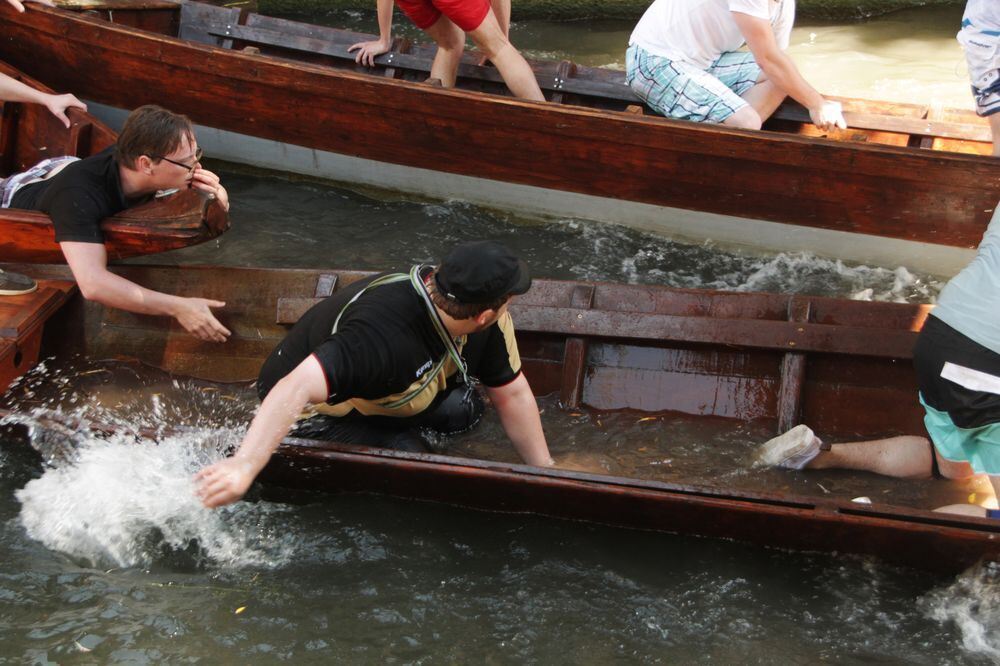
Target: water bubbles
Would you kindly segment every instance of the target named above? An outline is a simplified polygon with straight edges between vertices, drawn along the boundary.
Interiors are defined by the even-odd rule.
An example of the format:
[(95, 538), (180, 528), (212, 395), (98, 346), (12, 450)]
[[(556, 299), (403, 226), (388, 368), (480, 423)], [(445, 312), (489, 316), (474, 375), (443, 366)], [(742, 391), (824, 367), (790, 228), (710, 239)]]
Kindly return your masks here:
[(221, 458), (239, 443), (257, 401), (244, 386), (234, 390), (176, 378), (126, 362), (81, 362), (74, 366), (51, 370), (45, 366), (25, 376), (17, 390), (7, 396), (16, 411), (2, 422), (25, 426), (31, 446), (40, 453), (46, 469), (15, 494), (21, 504), (20, 521), (29, 535), (46, 546), (95, 565), (125, 567), (148, 566), (166, 559), (176, 566), (276, 566), (287, 561), (293, 551), (291, 537), (275, 526), (275, 514), (287, 511), (277, 505), (244, 503), (215, 512), (204, 508), (196, 496), (193, 475), (204, 466)]
[(943, 623), (953, 623), (960, 631), (963, 648), (969, 652), (984, 656), (995, 662), (1000, 662), (1000, 563), (988, 562), (973, 568), (959, 576), (955, 582), (946, 588), (934, 591), (923, 598), (921, 603), (928, 617)]

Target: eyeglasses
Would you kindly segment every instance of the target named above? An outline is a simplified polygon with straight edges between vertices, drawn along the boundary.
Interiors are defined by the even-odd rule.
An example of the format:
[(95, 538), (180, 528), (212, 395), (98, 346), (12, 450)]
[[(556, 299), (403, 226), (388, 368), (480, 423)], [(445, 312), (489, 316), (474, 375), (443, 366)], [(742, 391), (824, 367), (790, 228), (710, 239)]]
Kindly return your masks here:
[(204, 155), (203, 150), (200, 146), (194, 154), (194, 159), (193, 163), (189, 165), (173, 160), (161, 155), (151, 155), (155, 159), (160, 159), (183, 168), (187, 170), (190, 175), (193, 172)]

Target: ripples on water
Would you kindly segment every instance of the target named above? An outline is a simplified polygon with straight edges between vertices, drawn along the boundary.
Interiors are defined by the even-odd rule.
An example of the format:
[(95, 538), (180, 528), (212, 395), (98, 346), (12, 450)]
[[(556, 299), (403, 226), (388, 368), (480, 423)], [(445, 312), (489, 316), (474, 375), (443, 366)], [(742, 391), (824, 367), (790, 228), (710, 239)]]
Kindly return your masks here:
[(275, 174), (253, 174), (229, 165), (214, 165), (231, 193), (233, 229), (214, 242), (158, 256), (156, 262), (195, 263), (272, 267), (341, 268), (377, 270), (400, 268), (415, 262), (437, 262), (455, 243), (472, 239), (491, 239), (504, 243), (526, 260), (537, 277), (666, 285), (672, 287), (795, 293), (873, 300), (933, 302), (943, 283), (933, 276), (912, 273), (904, 267), (872, 267), (819, 258), (807, 252), (770, 254), (734, 251), (707, 243), (681, 242), (619, 226), (575, 220), (541, 221), (524, 219), (505, 212), (487, 210), (461, 202), (421, 202), (386, 193), (360, 192)]
[[(246, 388), (151, 376), (124, 363), (41, 369), (17, 388), (21, 420), (56, 418), (70, 426), (69, 434), (37, 429), (32, 441), (44, 460), (7, 434), (0, 437), (0, 662), (264, 662), (297, 660), (356, 663), (577, 663), (640, 662), (988, 664), (1000, 661), (1000, 575), (995, 564), (976, 568), (952, 580), (850, 558), (793, 554), (735, 544), (361, 496), (295, 498), (300, 504), (275, 503), (259, 495), (226, 510), (207, 512), (193, 499), (191, 474), (238, 440), (256, 404)], [(256, 176), (222, 166), (222, 175), (232, 194), (234, 229), (215, 243), (167, 255), (165, 261), (237, 265), (387, 269), (439, 258), (453, 243), (470, 238), (499, 239), (527, 259), (538, 276), (736, 290), (810, 293), (865, 299), (933, 302), (942, 283), (897, 267), (857, 267), (802, 254), (749, 254), (579, 221), (537, 222), (457, 203), (419, 202), (266, 175)], [(968, 106), (966, 83), (951, 28), (961, 10), (943, 9), (916, 26), (907, 12), (852, 28), (801, 25), (793, 37), (793, 52), (806, 74), (842, 94)], [(670, 437), (627, 414), (572, 415), (548, 403), (545, 420), (569, 434), (554, 445), (614, 449), (615, 436), (636, 446), (613, 459), (614, 470), (651, 478), (717, 480), (743, 488), (759, 484), (817, 494), (818, 476), (745, 472), (746, 452), (763, 436), (749, 424), (734, 434), (727, 423), (703, 442), (666, 455), (663, 440), (689, 437), (685, 423), (672, 423)], [(515, 24), (512, 38), (531, 54), (618, 66), (630, 25), (596, 21), (582, 31), (555, 26)], [(870, 493), (876, 501), (930, 503), (926, 486), (854, 475), (822, 477), (824, 488), (842, 495)], [(474, 437), (451, 443), (453, 453), (498, 458), (511, 455), (493, 419)], [(96, 438), (77, 426), (73, 417), (112, 424), (134, 434)], [(718, 469), (698, 464), (721, 446), (731, 447)], [(143, 436), (180, 425), (186, 429), (155, 444)]]
[[(741, 545), (363, 496), (305, 496), (280, 505), (252, 493), (249, 501), (215, 513), (200, 508), (192, 494), (191, 474), (239, 439), (255, 405), (251, 389), (170, 377), (129, 363), (82, 361), (32, 372), (7, 396), (28, 424), (54, 417), (69, 428), (61, 435), (50, 428), (35, 433), (32, 442), (47, 463), (39, 471), (23, 447), (8, 439), (0, 469), (0, 639), (9, 658), (62, 660), (83, 656), (103, 662), (205, 659), (210, 661), (310, 659), (400, 663), (606, 663), (610, 661), (768, 663), (900, 661), (919, 663), (987, 663), (996, 656), (1000, 588), (995, 567), (982, 567), (951, 581), (854, 558), (793, 554)], [(547, 401), (545, 420), (573, 421), (584, 438), (602, 418), (605, 439), (617, 430), (629, 442), (652, 425), (624, 415), (552, 414), (558, 407)], [(125, 429), (114, 437), (95, 437), (76, 424), (79, 419)], [(500, 428), (493, 419), (475, 440), (455, 444), (458, 455), (472, 451)], [(139, 432), (168, 432), (182, 423), (186, 431), (154, 445)], [(618, 459), (619, 465), (647, 466), (657, 455), (641, 452)], [(737, 483), (744, 461), (736, 460), (721, 481)], [(692, 465), (682, 454), (673, 465)]]

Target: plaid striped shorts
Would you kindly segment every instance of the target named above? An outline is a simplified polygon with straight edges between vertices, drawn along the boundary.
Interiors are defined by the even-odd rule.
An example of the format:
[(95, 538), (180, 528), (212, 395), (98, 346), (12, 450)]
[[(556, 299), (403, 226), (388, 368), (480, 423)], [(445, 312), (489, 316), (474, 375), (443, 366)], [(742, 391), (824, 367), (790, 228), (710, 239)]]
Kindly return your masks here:
[(693, 65), (652, 55), (637, 45), (630, 45), (626, 54), (626, 81), (633, 91), (654, 110), (667, 117), (701, 122), (722, 123), (734, 113), (749, 104), (740, 97), (755, 84), (761, 72), (751, 53), (742, 51), (726, 52), (719, 56), (706, 71)]

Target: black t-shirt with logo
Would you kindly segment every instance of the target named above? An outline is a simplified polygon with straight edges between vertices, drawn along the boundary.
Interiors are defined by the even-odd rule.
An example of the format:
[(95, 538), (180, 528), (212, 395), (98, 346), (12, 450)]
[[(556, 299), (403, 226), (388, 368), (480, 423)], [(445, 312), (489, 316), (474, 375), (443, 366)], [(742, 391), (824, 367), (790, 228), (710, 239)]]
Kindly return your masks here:
[[(315, 355), (326, 375), (329, 404), (335, 404), (353, 398), (374, 400), (402, 392), (419, 380), (446, 352), (445, 345), (437, 333), (426, 305), (409, 280), (372, 287), (344, 311), (335, 334), (331, 334), (334, 322), (351, 299), (377, 276), (354, 283), (317, 304), (304, 314), (265, 361), (258, 378), (258, 392), (262, 400), (280, 379), (287, 375), (311, 354)], [(504, 329), (497, 323), (484, 330), (470, 335), (462, 351), (470, 374), (487, 386), (500, 387), (516, 379), (521, 370), (511, 326)]]
[(54, 225), (56, 242), (76, 242), (103, 243), (104, 239), (99, 224), (105, 218), (118, 213), (130, 206), (122, 191), (118, 166), (112, 146), (97, 154), (70, 164), (50, 179), (22, 187), (17, 192), (11, 202), (11, 208), (41, 211), (49, 215)]

